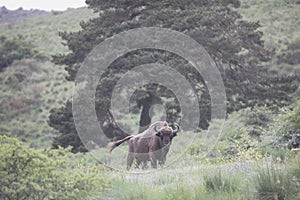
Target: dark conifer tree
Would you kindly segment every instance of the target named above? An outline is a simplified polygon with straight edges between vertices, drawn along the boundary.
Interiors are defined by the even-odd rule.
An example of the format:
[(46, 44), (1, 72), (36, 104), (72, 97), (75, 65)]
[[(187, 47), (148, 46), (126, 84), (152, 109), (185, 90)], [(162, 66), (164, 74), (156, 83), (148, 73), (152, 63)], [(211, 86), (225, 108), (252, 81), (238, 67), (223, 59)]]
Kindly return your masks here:
[[(264, 47), (262, 39), (262, 32), (258, 31), (260, 24), (244, 21), (234, 9), (240, 6), (239, 0), (140, 0), (87, 0), (86, 2), (99, 16), (81, 24), (82, 31), (74, 32), (63, 32), (59, 34), (72, 52), (65, 54), (56, 55), (52, 57), (56, 64), (64, 64), (68, 73), (67, 80), (74, 81), (80, 65), (87, 55), (95, 46), (111, 36), (130, 29), (142, 27), (160, 27), (175, 30), (188, 35), (204, 47), (216, 63), (221, 73), (226, 89), (228, 112), (257, 105), (284, 106), (289, 100), (289, 96), (295, 89), (292, 83), (295, 77), (281, 77), (276, 74), (269, 75), (267, 70), (259, 65), (263, 62), (267, 61), (271, 55)], [(194, 87), (199, 99), (201, 115), (199, 124), (201, 128), (207, 128), (210, 117), (210, 97), (207, 89), (200, 74), (196, 73), (186, 61), (177, 56), (167, 52), (160, 52), (156, 50), (141, 50), (131, 52), (121, 57), (114, 62), (99, 83), (96, 95), (96, 106), (99, 122), (108, 137), (113, 138), (121, 138), (125, 135), (115, 124), (110, 111), (110, 105), (111, 91), (122, 74), (138, 65), (157, 62), (166, 64), (173, 67), (187, 78)], [(167, 113), (167, 119), (171, 121), (178, 121), (180, 109), (179, 105), (172, 93), (166, 88), (151, 84), (144, 87), (137, 91), (131, 100), (136, 103), (136, 108), (142, 112), (140, 122), (141, 127), (149, 125), (149, 108), (154, 104), (161, 103), (161, 96), (171, 100), (166, 103)], [(68, 104), (58, 109), (53, 109), (50, 116), (49, 124), (63, 134), (55, 139), (55, 145), (61, 145), (72, 144), (78, 152), (81, 147), (72, 141), (78, 141), (78, 136), (75, 129), (71, 111)], [(60, 117), (66, 121), (68, 126), (61, 125)], [(71, 136), (66, 140), (62, 140), (66, 135)]]

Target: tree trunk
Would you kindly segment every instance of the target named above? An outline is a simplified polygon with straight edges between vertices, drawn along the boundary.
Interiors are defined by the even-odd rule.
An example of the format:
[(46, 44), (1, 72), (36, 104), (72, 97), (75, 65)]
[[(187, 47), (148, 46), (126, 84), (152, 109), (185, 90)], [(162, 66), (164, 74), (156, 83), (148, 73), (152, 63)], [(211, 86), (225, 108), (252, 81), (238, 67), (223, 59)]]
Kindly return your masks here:
[(155, 96), (151, 94), (149, 94), (149, 96), (147, 98), (140, 100), (141, 101), (137, 103), (142, 106), (142, 110), (141, 112), (139, 124), (139, 133), (140, 133), (147, 129), (151, 124), (151, 117), (150, 115), (151, 107), (156, 104), (161, 104), (162, 102), (160, 98), (160, 97)]

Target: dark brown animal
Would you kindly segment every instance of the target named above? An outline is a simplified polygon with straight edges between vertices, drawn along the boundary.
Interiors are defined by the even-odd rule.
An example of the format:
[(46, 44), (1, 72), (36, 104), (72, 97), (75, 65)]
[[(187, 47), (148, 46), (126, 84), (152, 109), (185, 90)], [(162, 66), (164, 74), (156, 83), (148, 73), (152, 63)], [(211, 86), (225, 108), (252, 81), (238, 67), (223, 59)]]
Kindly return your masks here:
[(129, 148), (127, 156), (127, 170), (129, 170), (135, 158), (136, 161), (136, 167), (139, 167), (142, 162), (142, 169), (147, 168), (147, 161), (151, 162), (153, 168), (157, 168), (157, 162), (162, 166), (164, 165), (166, 160), (166, 156), (169, 151), (170, 146), (172, 142), (172, 139), (176, 136), (179, 129), (179, 126), (175, 123), (176, 127), (173, 131), (173, 128), (169, 126), (167, 122), (160, 121), (153, 123), (150, 127), (140, 134), (127, 136), (123, 139), (114, 142), (110, 142), (108, 145), (110, 152), (115, 148), (124, 142), (128, 141)]

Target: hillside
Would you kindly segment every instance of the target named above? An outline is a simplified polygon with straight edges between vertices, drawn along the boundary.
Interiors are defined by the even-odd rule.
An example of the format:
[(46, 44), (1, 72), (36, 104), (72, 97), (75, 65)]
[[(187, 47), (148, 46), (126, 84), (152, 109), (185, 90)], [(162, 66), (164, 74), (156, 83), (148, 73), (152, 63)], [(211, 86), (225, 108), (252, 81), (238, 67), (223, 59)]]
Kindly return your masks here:
[[(242, 15), (244, 19), (254, 22), (258, 22), (262, 25), (260, 29), (263, 33), (263, 38), (265, 42), (265, 46), (271, 51), (275, 52), (271, 62), (266, 64), (272, 69), (275, 70), (281, 69), (279, 70), (290, 72), (297, 71), (298, 74), (300, 74), (300, 64), (298, 63), (293, 65), (286, 63), (278, 63), (278, 57), (287, 49), (289, 44), (293, 43), (298, 44), (300, 43), (300, 16), (299, 12), (300, 8), (300, 1), (296, 0), (266, 0), (262, 1), (258, 0), (242, 0), (241, 6), (238, 10)], [(298, 51), (300, 51), (300, 46), (296, 44)]]
[(66, 73), (63, 66), (57, 66), (50, 62), (50, 58), (52, 54), (66, 52), (67, 48), (62, 45), (62, 41), (58, 35), (58, 31), (75, 31), (80, 28), (79, 23), (83, 20), (87, 20), (93, 16), (92, 11), (86, 8), (70, 9), (62, 13), (50, 13), (41, 16), (19, 20), (4, 24), (0, 24), (0, 36), (2, 35), (11, 38), (20, 34), (25, 37), (28, 42), (32, 43), (41, 54), (49, 58), (42, 60), (27, 59), (15, 62), (3, 72), (0, 75), (0, 130), (2, 134), (12, 135), (17, 137), (34, 147), (50, 147), (53, 135), (53, 130), (47, 124), (49, 110), (54, 107), (62, 105), (67, 99), (71, 98), (73, 84), (65, 80)]
[(0, 24), (0, 36), (5, 35), (9, 37), (13, 37), (19, 35), (19, 34), (25, 36), (27, 41), (33, 44), (40, 51), (48, 56), (54, 54), (68, 51), (66, 47), (62, 45), (62, 41), (58, 34), (61, 31), (75, 31), (80, 29), (79, 23), (82, 21), (86, 21), (94, 15), (92, 11), (86, 8), (80, 8), (78, 9), (69, 9), (64, 12), (52, 12), (46, 15), (37, 17), (23, 19), (9, 23), (4, 24)]
[[(165, 165), (153, 170), (149, 161), (147, 170), (132, 167), (130, 171), (126, 171), (126, 158), (129, 146), (125, 142), (110, 153), (107, 148), (98, 147), (93, 143), (89, 143), (94, 149), (88, 152), (72, 154), (70, 148), (50, 149), (54, 136), (59, 134), (47, 124), (50, 109), (61, 107), (71, 97), (74, 83), (66, 81), (66, 71), (63, 66), (54, 65), (51, 61), (51, 55), (69, 52), (58, 35), (58, 31), (80, 31), (80, 22), (91, 18), (96, 15), (86, 7), (78, 9), (70, 9), (64, 12), (52, 12), (36, 17), (28, 17), (0, 24), (0, 36), (12, 38), (20, 34), (40, 52), (41, 57), (17, 60), (0, 72), (0, 199), (30, 199), (115, 200), (197, 200), (218, 199), (225, 200), (240, 199), (299, 200), (300, 192), (300, 152), (296, 153), (289, 149), (300, 147), (300, 99), (290, 106), (273, 110), (265, 106), (254, 106), (228, 114), (225, 119), (212, 119), (208, 130), (199, 130), (192, 132), (180, 130), (172, 140)], [(289, 73), (300, 72), (300, 53), (300, 19), (299, 14), (300, 0), (242, 0), (242, 5), (238, 10), (246, 20), (254, 22), (259, 21), (267, 48), (274, 53), (272, 60), (262, 64), (271, 70)], [(132, 127), (135, 115), (127, 115), (124, 124)], [(62, 116), (57, 118), (63, 128), (68, 122)], [(157, 106), (160, 112), (166, 111), (162, 106)]]

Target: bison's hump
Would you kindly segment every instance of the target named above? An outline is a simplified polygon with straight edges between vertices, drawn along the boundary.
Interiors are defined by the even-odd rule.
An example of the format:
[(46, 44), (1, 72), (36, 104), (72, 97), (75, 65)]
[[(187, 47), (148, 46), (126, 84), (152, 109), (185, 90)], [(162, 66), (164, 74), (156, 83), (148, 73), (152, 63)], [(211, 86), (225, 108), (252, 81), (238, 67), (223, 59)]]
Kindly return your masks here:
[(166, 122), (164, 121), (158, 121), (153, 123), (145, 130), (145, 131), (135, 136), (142, 137), (150, 137), (156, 134), (155, 128), (156, 130), (161, 128), (161, 127), (165, 126)]

